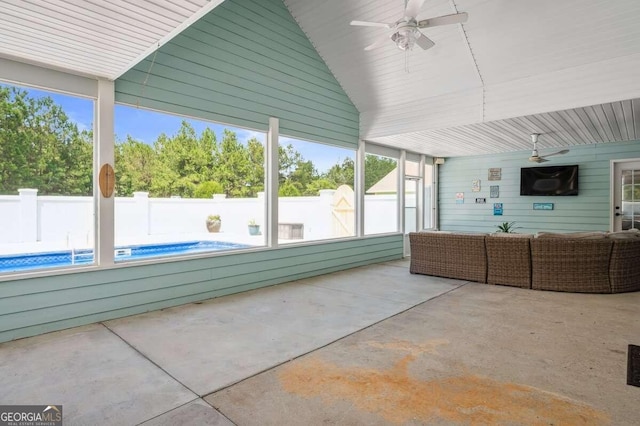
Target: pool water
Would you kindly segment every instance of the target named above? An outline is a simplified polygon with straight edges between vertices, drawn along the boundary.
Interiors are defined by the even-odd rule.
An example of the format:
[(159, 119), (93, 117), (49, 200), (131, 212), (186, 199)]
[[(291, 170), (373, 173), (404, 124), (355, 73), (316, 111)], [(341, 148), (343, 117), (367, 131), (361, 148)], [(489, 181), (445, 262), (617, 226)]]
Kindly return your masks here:
[[(80, 249), (62, 251), (5, 255), (0, 255), (0, 272), (19, 271), (44, 268), (89, 264), (94, 263), (94, 249)], [(248, 245), (215, 241), (191, 241), (193, 242), (172, 243), (115, 247), (115, 262), (144, 259), (154, 257), (222, 250), (238, 249), (252, 247)]]

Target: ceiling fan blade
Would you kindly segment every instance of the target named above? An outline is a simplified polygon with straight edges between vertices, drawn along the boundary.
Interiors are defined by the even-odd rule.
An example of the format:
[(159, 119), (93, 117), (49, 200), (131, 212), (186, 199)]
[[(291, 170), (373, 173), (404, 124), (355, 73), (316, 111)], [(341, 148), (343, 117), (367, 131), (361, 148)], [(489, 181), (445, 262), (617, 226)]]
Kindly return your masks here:
[(549, 160), (544, 159), (543, 157), (536, 156), (532, 156), (528, 158), (529, 163), (530, 162), (537, 163), (541, 163), (549, 161)]
[(547, 157), (557, 155), (562, 155), (567, 153), (570, 151), (567, 149), (566, 149), (556, 152), (544, 155), (543, 157)]
[(426, 50), (434, 46), (435, 44), (432, 40), (422, 33), (421, 33), (420, 37), (418, 37), (416, 41), (416, 45), (417, 45), (424, 50)]
[(391, 28), (391, 24), (378, 22), (373, 22), (363, 21), (353, 20), (349, 25), (356, 26), (378, 27), (387, 28)]
[(385, 35), (385, 36), (378, 39), (378, 40), (364, 48), (365, 51), (369, 51), (379, 47), (385, 44), (389, 38), (389, 35)]
[(404, 15), (407, 18), (415, 19), (418, 14), (422, 8), (423, 5), (425, 0), (409, 0), (407, 3)]
[(466, 22), (468, 18), (468, 14), (465, 12), (460, 13), (442, 16), (419, 21), (418, 24), (418, 28), (425, 28), (446, 25), (462, 23)]

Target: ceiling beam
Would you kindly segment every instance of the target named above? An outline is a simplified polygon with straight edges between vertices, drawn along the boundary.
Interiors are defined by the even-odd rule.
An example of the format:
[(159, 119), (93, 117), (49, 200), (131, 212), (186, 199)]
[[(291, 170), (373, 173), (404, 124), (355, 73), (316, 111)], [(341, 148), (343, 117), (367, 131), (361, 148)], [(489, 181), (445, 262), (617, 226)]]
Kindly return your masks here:
[(21, 86), (26, 86), (73, 95), (97, 99), (98, 93), (98, 79), (92, 76), (75, 75), (66, 70), (58, 70), (48, 64), (46, 67), (36, 64), (27, 63), (22, 60), (16, 60), (0, 57), (0, 80)]

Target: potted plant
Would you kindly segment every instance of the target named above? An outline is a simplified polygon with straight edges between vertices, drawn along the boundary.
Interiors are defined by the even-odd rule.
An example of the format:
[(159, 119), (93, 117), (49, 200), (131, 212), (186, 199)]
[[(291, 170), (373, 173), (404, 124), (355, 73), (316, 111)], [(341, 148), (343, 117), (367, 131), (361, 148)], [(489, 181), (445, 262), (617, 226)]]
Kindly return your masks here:
[(206, 224), (208, 231), (212, 233), (216, 233), (220, 231), (221, 225), (221, 219), (220, 215), (209, 215), (206, 220)]
[(519, 228), (521, 227), (515, 227), (515, 222), (505, 222), (497, 226), (498, 232), (503, 233), (515, 233), (514, 230)]
[(248, 224), (249, 234), (254, 236), (256, 235), (260, 235), (260, 225), (257, 224), (255, 220), (256, 219), (251, 219)]

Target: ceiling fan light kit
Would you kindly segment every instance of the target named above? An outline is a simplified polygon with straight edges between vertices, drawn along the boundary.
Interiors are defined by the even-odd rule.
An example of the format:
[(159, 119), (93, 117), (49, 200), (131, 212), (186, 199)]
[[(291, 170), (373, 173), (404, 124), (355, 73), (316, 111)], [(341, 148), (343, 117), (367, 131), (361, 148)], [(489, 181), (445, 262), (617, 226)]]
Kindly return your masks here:
[(395, 42), (396, 45), (401, 51), (412, 50), (417, 41), (422, 34), (416, 27), (412, 27), (408, 25), (402, 27), (398, 27), (398, 31), (391, 35), (391, 40)]
[(351, 20), (351, 25), (357, 26), (379, 27), (394, 31), (390, 35), (386, 35), (369, 46), (365, 47), (365, 50), (371, 50), (380, 46), (386, 43), (387, 38), (390, 38), (395, 44), (397, 48), (403, 51), (412, 50), (416, 44), (425, 51), (436, 44), (426, 36), (420, 29), (428, 28), (438, 26), (456, 24), (466, 22), (468, 16), (465, 12), (442, 16), (418, 21), (417, 16), (425, 0), (408, 0), (405, 10), (403, 18), (392, 24), (387, 23)]

